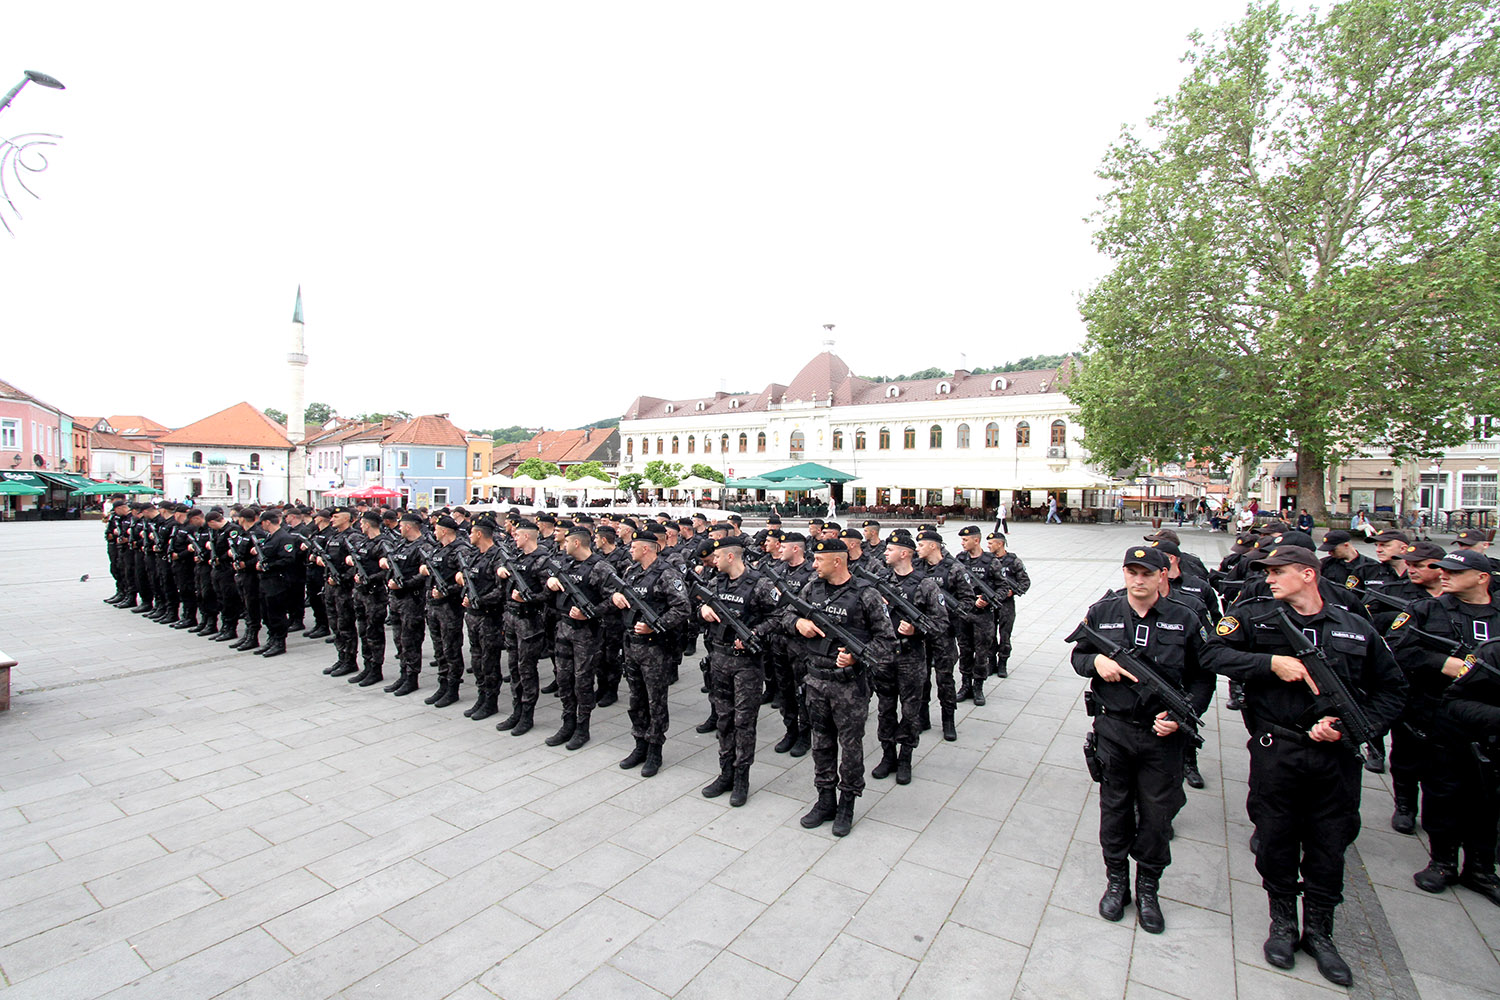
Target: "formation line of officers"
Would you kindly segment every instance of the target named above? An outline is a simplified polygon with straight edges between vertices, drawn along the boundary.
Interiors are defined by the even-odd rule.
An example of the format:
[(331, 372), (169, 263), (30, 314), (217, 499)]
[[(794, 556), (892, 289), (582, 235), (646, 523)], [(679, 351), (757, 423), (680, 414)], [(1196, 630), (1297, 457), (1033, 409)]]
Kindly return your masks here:
[[(425, 700), (439, 710), (457, 703), (467, 673), (477, 692), (463, 715), (479, 722), (501, 714), (501, 689), (509, 681), (509, 710), (495, 727), (518, 738), (534, 729), (541, 695), (556, 695), (560, 722), (544, 743), (576, 751), (589, 743), (593, 710), (615, 703), (625, 682), (633, 747), (619, 766), (652, 777), (660, 770), (670, 723), (668, 693), (702, 637), (706, 654), (699, 663), (710, 710), (698, 733), (717, 733), (720, 773), (701, 793), (741, 807), (749, 797), (761, 708), (779, 712), (784, 732), (774, 752), (813, 756), (816, 802), (800, 822), (809, 829), (831, 822), (836, 837), (850, 833), (855, 801), (865, 787), (864, 741), (873, 695), (881, 757), (869, 776), (908, 785), (922, 732), (930, 731), (934, 688), (943, 740), (957, 741), (956, 708), (965, 699), (984, 706), (987, 680), (1007, 676), (1016, 599), (1031, 586), (1026, 570), (1000, 533), (963, 528), (960, 551), (949, 553), (933, 525), (882, 534), (880, 522), (867, 520), (857, 529), (813, 518), (805, 532), (783, 529), (778, 517), (752, 537), (741, 533), (739, 519), (597, 517), (470, 516), (463, 508), (424, 512), (368, 508), (202, 508), (147, 502), (115, 505), (104, 532), (117, 592), (106, 602), (182, 631), (265, 657), (283, 655), (291, 632), (333, 644), (337, 658), (322, 672), (402, 698), (418, 691), (429, 637), (438, 685)], [(389, 622), (400, 672), (386, 684), (386, 630)], [(550, 658), (554, 676), (542, 686), (538, 662)]]
[(1430, 838), (1430, 862), (1413, 877), (1419, 889), (1440, 894), (1456, 884), (1500, 906), (1500, 878), (1496, 877), (1497, 777), (1494, 762), (1500, 735), (1500, 607), (1491, 599), (1497, 584), (1483, 531), (1462, 531), (1451, 551), (1393, 530), (1375, 536), (1375, 559), (1357, 552), (1348, 533), (1330, 530), (1320, 545), (1308, 534), (1275, 522), (1240, 537), (1216, 571), (1182, 550), (1177, 533), (1163, 529), (1125, 551), (1121, 586), (1095, 603), (1073, 635), (1072, 666), (1091, 683), (1084, 702), (1094, 724), (1085, 746), (1086, 763), (1100, 787), (1100, 843), (1107, 874), (1100, 915), (1118, 921), (1133, 898), (1140, 928), (1158, 934), (1166, 927), (1157, 891), (1169, 863), (1173, 820), (1186, 801), (1184, 786), (1204, 787), (1192, 751), (1219, 675), (1229, 678), (1229, 709), (1242, 712), (1250, 760), (1247, 811), (1254, 829), (1250, 845), (1269, 900), (1270, 925), (1262, 951), (1269, 965), (1292, 969), (1298, 949), (1312, 957), (1324, 979), (1347, 987), (1354, 977), (1332, 940), (1334, 911), (1342, 901), (1345, 851), (1360, 831), (1361, 770), (1384, 771), (1388, 754), (1395, 800), (1391, 828), (1412, 835), (1419, 822)]

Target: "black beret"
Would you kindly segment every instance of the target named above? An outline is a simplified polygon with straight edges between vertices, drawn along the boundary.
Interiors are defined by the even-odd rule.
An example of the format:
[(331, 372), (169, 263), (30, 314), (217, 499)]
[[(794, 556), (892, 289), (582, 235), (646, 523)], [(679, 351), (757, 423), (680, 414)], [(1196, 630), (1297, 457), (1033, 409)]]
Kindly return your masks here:
[(785, 543), (798, 544), (804, 544), (808, 541), (804, 533), (794, 531), (784, 533), (781, 540)]
[(325, 507), (316, 511), (316, 516), (327, 518), (330, 518), (334, 512), (334, 508), (330, 507)]
[(714, 550), (729, 548), (739, 548), (743, 549), (747, 544), (747, 540), (741, 535), (731, 535), (724, 538), (710, 541), (709, 543)]
[(838, 538), (820, 540), (813, 545), (813, 551), (816, 553), (843, 553), (847, 554), (848, 549), (844, 542)]
[(887, 545), (900, 547), (915, 550), (915, 543), (908, 533), (897, 532), (893, 532), (887, 540)]
[(1004, 533), (996, 531), (992, 531), (986, 536), (987, 540), (1000, 540), (1003, 542), (1007, 540)]
[(194, 508), (189, 508), (187, 512), (190, 518), (196, 516), (204, 516), (205, 512), (201, 508), (193, 507)]
[(437, 526), (450, 529), (455, 531), (459, 529), (459, 525), (457, 521), (448, 514), (443, 514), (438, 517)]
[(778, 525), (782, 523), (781, 518), (777, 515), (773, 514), (768, 517), (767, 522), (768, 525)]
[(539, 529), (536, 523), (523, 518), (516, 523), (516, 530), (538, 531)]
[(838, 522), (832, 521), (825, 521), (823, 524), (824, 529), (831, 529), (837, 532), (838, 531), (842, 530), (842, 526)]
[(940, 543), (943, 542), (941, 536), (937, 531), (929, 529), (920, 530), (916, 537), (917, 541), (928, 541)]
[(400, 515), (399, 521), (419, 525), (423, 524), (423, 518), (419, 515), (411, 511), (408, 511)]
[(691, 518), (687, 517), (677, 518), (676, 524), (680, 527), (686, 527), (693, 528), (693, 522)]
[(727, 521), (719, 521), (712, 525), (710, 530), (716, 531), (721, 530), (734, 533), (736, 529), (734, 525)]
[(382, 520), (380, 513), (375, 510), (368, 510), (363, 512), (360, 518), (362, 522), (366, 522), (372, 524), (379, 525)]
[(586, 539), (592, 540), (592, 532), (590, 528), (584, 525), (578, 525), (576, 524), (567, 530), (567, 537), (581, 536)]
[(862, 527), (867, 527), (881, 528), (881, 523), (877, 520), (871, 519), (867, 519), (862, 522)]
[(981, 530), (976, 526), (970, 525), (961, 529), (958, 533), (959, 537), (980, 536)]
[(732, 513), (726, 518), (737, 526), (742, 523), (743, 519), (739, 514)]
[(641, 542), (659, 546), (661, 543), (655, 534), (650, 532), (641, 532), (632, 539), (633, 542)]
[(775, 539), (779, 541), (784, 540), (785, 536), (781, 530), (776, 528), (769, 528), (766, 533), (766, 540)]
[(847, 539), (863, 542), (863, 533), (853, 527), (844, 529), (839, 533), (838, 538)]
[(557, 522), (557, 520), (555, 516), (548, 513), (542, 513), (535, 518), (536, 525), (540, 525), (545, 523), (555, 526)]

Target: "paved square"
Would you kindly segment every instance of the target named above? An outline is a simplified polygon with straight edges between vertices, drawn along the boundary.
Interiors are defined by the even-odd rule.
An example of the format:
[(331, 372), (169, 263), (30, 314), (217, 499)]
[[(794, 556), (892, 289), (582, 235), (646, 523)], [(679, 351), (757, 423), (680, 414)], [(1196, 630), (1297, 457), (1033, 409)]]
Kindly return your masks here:
[[(631, 745), (623, 703), (595, 713), (592, 744), (575, 754), (541, 744), (557, 725), (557, 701), (544, 696), (533, 733), (516, 740), (481, 722), (322, 676), (333, 647), (293, 636), (290, 655), (265, 662), (99, 603), (111, 590), (98, 523), (0, 524), (0, 649), (18, 659), (13, 709), (0, 717), (0, 963), (5, 1000), (71, 1000), (107, 996), (277, 998), (825, 997), (1249, 998), (1337, 996), (1304, 956), (1290, 974), (1263, 963), (1266, 903), (1247, 848), (1245, 731), (1236, 714), (1210, 708), (1202, 765), (1209, 789), (1189, 792), (1163, 888), (1168, 931), (1159, 937), (1099, 919), (1098, 802), (1081, 760), (1083, 683), (1068, 666), (1063, 639), (1090, 602), (1119, 581), (1118, 553), (1141, 533), (1129, 527), (1016, 525), (1012, 538), (1036, 585), (1020, 606), (1011, 678), (993, 683), (986, 707), (960, 706), (957, 744), (925, 734), (910, 786), (870, 780), (847, 839), (798, 826), (812, 798), (811, 759), (773, 754), (780, 719), (765, 711), (750, 803), (739, 810), (697, 792), (718, 771), (714, 739), (692, 731), (707, 711), (693, 668), (675, 685), (665, 769), (651, 780), (615, 766)], [(1500, 997), (1500, 910), (1469, 892), (1423, 895), (1409, 877), (1427, 861), (1423, 841), (1391, 833), (1386, 780), (1367, 774), (1364, 820), (1339, 936), (1347, 955), (1358, 948), (1358, 996)], [(1187, 531), (1184, 545), (1215, 565), (1225, 550), (1225, 536)]]

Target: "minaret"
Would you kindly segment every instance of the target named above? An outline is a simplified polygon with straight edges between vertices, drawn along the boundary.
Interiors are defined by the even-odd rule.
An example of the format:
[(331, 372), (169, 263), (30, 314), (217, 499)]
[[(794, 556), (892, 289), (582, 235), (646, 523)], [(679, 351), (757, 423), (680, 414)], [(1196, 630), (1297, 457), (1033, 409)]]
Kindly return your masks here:
[(288, 500), (294, 502), (307, 502), (306, 457), (302, 444), (305, 437), (305, 391), (304, 380), (308, 357), (305, 351), (302, 300), (299, 284), (292, 322), (293, 335), (292, 351), (286, 356), (290, 371), (290, 401), (287, 411), (287, 437), (293, 446), (288, 465)]

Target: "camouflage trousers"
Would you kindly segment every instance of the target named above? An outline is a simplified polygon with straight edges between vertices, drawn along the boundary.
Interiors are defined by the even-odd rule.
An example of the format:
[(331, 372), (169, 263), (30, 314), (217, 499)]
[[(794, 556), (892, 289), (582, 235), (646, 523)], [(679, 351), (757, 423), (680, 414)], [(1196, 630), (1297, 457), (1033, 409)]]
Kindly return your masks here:
[(429, 601), (426, 610), (426, 624), (433, 641), (434, 657), (438, 665), (440, 681), (446, 681), (456, 688), (461, 684), (464, 672), (463, 645), (464, 634), (462, 608), (451, 599)]
[(746, 768), (754, 763), (756, 743), (756, 726), (764, 688), (764, 669), (760, 657), (743, 653), (737, 656), (731, 648), (713, 644), (710, 654), (710, 698), (717, 720), (720, 766)]
[(898, 648), (894, 661), (878, 664), (873, 671), (873, 684), (877, 701), (877, 735), (880, 743), (895, 743), (914, 748), (918, 746), (920, 735), (920, 712), (927, 672), (925, 655), (919, 640), (910, 650), (901, 648), (906, 642), (898, 639)]
[(632, 736), (659, 747), (665, 742), (669, 722), (668, 697), (671, 672), (676, 662), (676, 651), (669, 650), (663, 641), (640, 641), (628, 635), (624, 647), (624, 674), (630, 692), (628, 712), (632, 728)]
[(558, 622), (554, 638), (554, 660), (563, 720), (588, 721), (594, 707), (595, 695), (595, 677), (602, 654), (601, 628), (598, 623), (561, 617)]
[[(424, 599), (420, 591), (397, 593), (391, 598), (390, 613), (396, 624), (395, 633), (397, 648), (402, 674), (414, 678), (420, 675), (422, 664), (422, 651), (426, 630)], [(333, 605), (327, 604), (331, 613)]]
[(364, 665), (368, 669), (382, 669), (384, 665), (386, 645), (385, 626), (388, 614), (389, 602), (384, 588), (369, 588), (361, 587), (353, 594), (356, 625)]
[(354, 595), (352, 589), (341, 586), (331, 586), (326, 593), (325, 601), (330, 617), (330, 624), (334, 632), (335, 645), (339, 662), (351, 665), (355, 663), (357, 652), (358, 634)]
[(817, 676), (818, 671), (810, 669), (804, 686), (812, 733), (811, 752), (814, 763), (814, 785), (820, 790), (837, 787), (839, 791), (858, 796), (864, 789), (864, 763), (863, 744), (869, 711), (870, 691), (861, 678), (848, 681), (823, 679)]
[(534, 709), (539, 697), (538, 663), (546, 645), (545, 624), (541, 614), (523, 615), (507, 608), (504, 618), (504, 645), (508, 655), (513, 707), (521, 709)]
[(471, 637), (478, 635), (478, 649), (470, 655), (476, 686), (483, 692), (491, 691), (498, 692), (503, 682), (503, 659), (505, 644), (505, 635), (502, 614), (476, 613), (471, 611), (466, 614), (466, 623)]
[(979, 610), (957, 628), (960, 675), (966, 685), (976, 679), (983, 681), (993, 672), (996, 649), (996, 623), (994, 613), (988, 610)]

